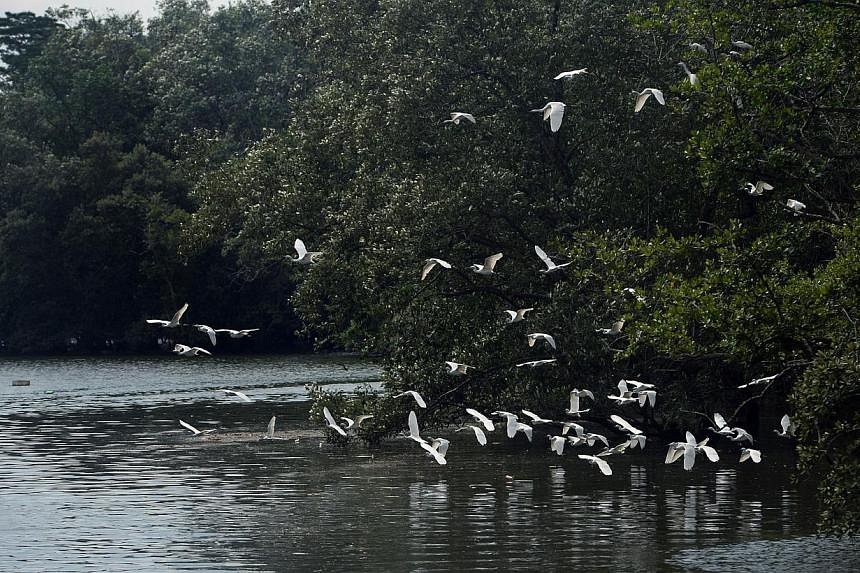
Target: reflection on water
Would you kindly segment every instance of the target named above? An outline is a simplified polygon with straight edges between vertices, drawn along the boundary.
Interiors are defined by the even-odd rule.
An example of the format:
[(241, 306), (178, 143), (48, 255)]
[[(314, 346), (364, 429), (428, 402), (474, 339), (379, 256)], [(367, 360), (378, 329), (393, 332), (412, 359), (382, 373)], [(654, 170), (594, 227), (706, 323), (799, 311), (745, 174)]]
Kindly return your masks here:
[[(645, 452), (611, 458), (614, 475), (604, 476), (570, 452), (559, 458), (538, 440), (530, 449), (522, 442), (511, 443), (496, 431), (484, 449), (463, 434), (446, 435), (452, 442), (446, 467), (439, 466), (407, 440), (391, 440), (372, 452), (357, 444), (346, 450), (323, 443), (318, 427), (308, 422), (303, 386), (310, 381), (343, 386), (376, 379), (374, 367), (357, 361), (289, 357), (214, 361), (148, 360), (0, 361), (0, 570), (33, 571), (308, 571), (567, 570), (590, 571), (680, 571), (699, 562), (680, 550), (807, 535), (812, 531), (811, 501), (787, 481), (785, 461), (739, 466), (733, 452), (718, 464), (698, 464), (692, 473), (662, 463), (665, 450), (650, 442)], [(220, 431), (207, 438), (195, 438), (177, 426), (179, 417)], [(259, 441), (270, 415), (278, 415), (278, 430), (292, 432), (286, 440)], [(248, 405), (213, 391), (223, 386), (242, 390), (258, 400)], [(29, 388), (3, 387), (14, 377), (34, 380)]]

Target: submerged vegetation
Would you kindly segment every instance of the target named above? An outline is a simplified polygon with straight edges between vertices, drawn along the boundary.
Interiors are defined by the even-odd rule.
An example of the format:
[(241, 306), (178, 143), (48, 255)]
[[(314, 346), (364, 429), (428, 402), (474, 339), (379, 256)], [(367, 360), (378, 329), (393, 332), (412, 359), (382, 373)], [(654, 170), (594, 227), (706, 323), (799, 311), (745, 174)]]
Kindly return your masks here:
[[(786, 399), (797, 427), (800, 474), (821, 474), (822, 528), (832, 532), (856, 532), (860, 383), (860, 229), (856, 204), (860, 171), (859, 6), (851, 2), (707, 0), (537, 2), (422, 0), (238, 3), (211, 14), (203, 1), (167, 0), (146, 27), (133, 15), (98, 18), (74, 10), (0, 18), (3, 69), (0, 115), (0, 337), (8, 351), (55, 351), (71, 337), (142, 347), (152, 338), (140, 319), (153, 313), (168, 314), (186, 300), (216, 321), (262, 329), (269, 347), (306, 340), (323, 349), (344, 348), (382, 355), (389, 390), (416, 389), (429, 399), (428, 416), (442, 423), (461, 416), (463, 403), (481, 409), (507, 402), (559, 414), (573, 385), (605, 396), (622, 377), (658, 384), (662, 400), (640, 422), (659, 429), (680, 428), (715, 410), (751, 420), (761, 399)], [(369, 440), (401, 428), (408, 407), (403, 401), (361, 395), (362, 408), (378, 401)], [(289, 265), (295, 238), (324, 253), (313, 266)], [(530, 112), (550, 101), (567, 104), (559, 131)], [(651, 99), (635, 114), (632, 91), (662, 89), (665, 107)], [(526, 346), (525, 333), (551, 332), (559, 350)], [(502, 251), (493, 276), (477, 275), (467, 266)], [(423, 261), (437, 256), (453, 264), (419, 280)], [(535, 244), (566, 268), (544, 274)], [(533, 307), (526, 321), (507, 325), (504, 310)], [(558, 362), (544, 369), (515, 368), (514, 364), (551, 356)], [(460, 378), (445, 374), (446, 359), (475, 367)], [(453, 112), (471, 113), (476, 122), (442, 123)], [(577, 68), (588, 72), (556, 82), (557, 73)], [(769, 383), (738, 390), (744, 382), (776, 375)], [(596, 332), (622, 319), (617, 337)]]

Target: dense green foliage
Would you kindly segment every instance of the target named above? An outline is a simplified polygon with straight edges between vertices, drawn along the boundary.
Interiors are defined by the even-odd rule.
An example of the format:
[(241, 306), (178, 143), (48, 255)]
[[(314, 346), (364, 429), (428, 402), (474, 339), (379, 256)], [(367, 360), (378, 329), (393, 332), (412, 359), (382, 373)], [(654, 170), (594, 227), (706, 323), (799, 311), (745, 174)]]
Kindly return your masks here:
[[(382, 355), (389, 390), (418, 389), (430, 403), (421, 423), (446, 423), (461, 417), (463, 403), (482, 409), (528, 407), (549, 416), (560, 414), (572, 386), (607, 395), (620, 377), (658, 384), (659, 404), (635, 420), (653, 432), (692, 427), (717, 410), (760, 434), (775, 427), (774, 411), (790, 410), (796, 423), (801, 475), (821, 475), (822, 527), (834, 532), (857, 531), (858, 419), (860, 228), (857, 211), (860, 98), (857, 93), (860, 9), (854, 2), (711, 0), (537, 2), (426, 0), (242, 3), (209, 16), (203, 3), (172, 0), (145, 32), (134, 18), (83, 19), (49, 37), (3, 89), (0, 134), (4, 165), (0, 193), (0, 339), (42, 340), (46, 332), (66, 334), (86, 316), (92, 333), (126, 328), (145, 311), (166, 313), (186, 297), (226, 320), (236, 314), (281, 325), (294, 307), (317, 347), (361, 350)], [(354, 401), (316, 392), (345, 415), (373, 407), (377, 418), (363, 433), (371, 441), (401, 428), (409, 402), (364, 394)], [(324, 255), (314, 266), (284, 265), (297, 236)], [(557, 134), (532, 111), (551, 100), (568, 104)], [(632, 91), (661, 88), (667, 106), (651, 101), (634, 114)], [(503, 251), (495, 276), (476, 276), (467, 266)], [(525, 345), (525, 332), (553, 333), (559, 351)], [(426, 257), (441, 257), (455, 266), (418, 280)], [(534, 306), (525, 323), (505, 325), (503, 310)], [(534, 244), (568, 268), (545, 275)], [(461, 379), (444, 374), (445, 359), (476, 367)], [(474, 113), (477, 123), (442, 123), (453, 110)], [(556, 365), (532, 370), (514, 364), (553, 355)], [(568, 81), (552, 81), (557, 72), (585, 66), (589, 72)], [(762, 180), (774, 186), (759, 196), (748, 194), (744, 184)], [(622, 318), (626, 324), (618, 337), (596, 332)], [(610, 406), (600, 398), (589, 416), (603, 420)], [(771, 383), (740, 390), (740, 384), (776, 373)], [(701, 82), (693, 86), (676, 62), (685, 61)], [(799, 213), (785, 207), (789, 198), (807, 205)]]

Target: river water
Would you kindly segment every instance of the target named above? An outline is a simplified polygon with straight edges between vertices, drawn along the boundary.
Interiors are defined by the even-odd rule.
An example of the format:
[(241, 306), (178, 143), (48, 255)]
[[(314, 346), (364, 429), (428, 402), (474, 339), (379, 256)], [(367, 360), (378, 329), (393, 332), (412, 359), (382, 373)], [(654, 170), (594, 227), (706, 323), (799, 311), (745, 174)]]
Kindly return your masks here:
[[(724, 446), (720, 463), (698, 462), (693, 471), (662, 464), (666, 449), (650, 442), (644, 452), (610, 457), (614, 475), (605, 477), (568, 450), (562, 458), (549, 451), (544, 438), (530, 447), (522, 436), (512, 442), (496, 431), (483, 449), (467, 433), (442, 433), (452, 441), (447, 466), (439, 466), (407, 439), (392, 439), (370, 450), (357, 442), (345, 448), (325, 443), (319, 424), (309, 421), (305, 384), (314, 383), (348, 392), (360, 384), (375, 384), (379, 373), (372, 364), (347, 357), (169, 358), (35, 359), (0, 361), (0, 571), (512, 571), (860, 571), (859, 544), (815, 539), (812, 485), (794, 486), (788, 478), (794, 460), (776, 438), (762, 444), (766, 459), (759, 465), (738, 464), (734, 447)], [(178, 427), (179, 418), (217, 433), (197, 438)], [(271, 415), (278, 415), (277, 440), (259, 440)], [(217, 391), (224, 387), (243, 391), (255, 400), (249, 404)], [(31, 386), (11, 387), (13, 379), (30, 379)]]

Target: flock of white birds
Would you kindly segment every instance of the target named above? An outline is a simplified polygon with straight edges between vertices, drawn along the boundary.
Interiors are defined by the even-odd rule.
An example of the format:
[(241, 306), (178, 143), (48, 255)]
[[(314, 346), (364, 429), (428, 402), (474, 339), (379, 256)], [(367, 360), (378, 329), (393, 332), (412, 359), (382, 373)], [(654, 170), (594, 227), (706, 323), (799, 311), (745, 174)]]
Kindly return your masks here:
[[(546, 419), (528, 410), (521, 409), (529, 423), (523, 423), (517, 414), (502, 410), (493, 411), (490, 415), (501, 419), (508, 439), (514, 439), (521, 433), (532, 443), (534, 427), (539, 427), (547, 435), (550, 450), (561, 456), (567, 444), (573, 447), (602, 445), (603, 449), (593, 454), (579, 454), (578, 458), (596, 466), (604, 475), (612, 475), (612, 470), (606, 458), (637, 447), (644, 449), (646, 441), (645, 433), (617, 414), (610, 414), (609, 421), (626, 439), (612, 446), (606, 436), (589, 432), (579, 422)], [(682, 459), (685, 471), (693, 469), (697, 454), (703, 454), (712, 462), (719, 462), (719, 455), (706, 438), (700, 441), (688, 430), (684, 440), (670, 443), (665, 459), (666, 465)], [(653, 384), (623, 379), (617, 383), (618, 394), (606, 396), (619, 407), (634, 405), (643, 408), (656, 406), (657, 390)], [(712, 415), (714, 425), (708, 429), (715, 435), (740, 444), (740, 461), (761, 462), (761, 450), (753, 449), (754, 437), (742, 427), (731, 427), (719, 412)], [(426, 439), (420, 436), (417, 414), (413, 410), (408, 413), (406, 436), (417, 443), (437, 464), (446, 465), (450, 441), (441, 437)], [(484, 447), (488, 442), (486, 432), (494, 432), (497, 426), (492, 419), (473, 408), (465, 408), (465, 413), (478, 423), (466, 424), (454, 431), (472, 431), (478, 443)], [(345, 438), (374, 415), (364, 414), (355, 418), (341, 417), (342, 426), (325, 406), (322, 411), (328, 428)], [(550, 101), (541, 108), (532, 110), (548, 120), (552, 133), (560, 130), (565, 110), (564, 102)], [(591, 409), (581, 409), (581, 398), (596, 399), (592, 391), (573, 388), (570, 392), (570, 402), (565, 414), (576, 420)], [(216, 345), (218, 333), (225, 333), (234, 338), (246, 337), (260, 329), (214, 329), (204, 324), (194, 324), (195, 328), (207, 335), (212, 345)], [(640, 112), (652, 96), (657, 103), (665, 106), (665, 96), (659, 88), (647, 87), (635, 93), (634, 113)], [(296, 257), (290, 257), (291, 262), (307, 265), (314, 264), (323, 252), (308, 251), (302, 239), (295, 239)], [(468, 267), (474, 274), (491, 276), (504, 254), (496, 253)], [(534, 245), (534, 251), (544, 265), (540, 273), (556, 273), (572, 263), (556, 264), (540, 246)], [(529, 348), (543, 342), (555, 352), (558, 346), (552, 334), (534, 332), (525, 335)], [(427, 258), (421, 270), (419, 280), (424, 281), (435, 268), (452, 269), (452, 264), (440, 258)], [(146, 322), (168, 328), (180, 327), (182, 316), (188, 308), (187, 302), (170, 320), (151, 319)], [(452, 361), (445, 361), (446, 373), (452, 376), (466, 376), (476, 367)], [(760, 196), (775, 187), (760, 179), (754, 183), (746, 183), (744, 188), (751, 196)], [(453, 111), (445, 122), (455, 125), (478, 122), (472, 113)], [(534, 308), (504, 310), (508, 324), (523, 322)], [(182, 356), (211, 355), (203, 348), (176, 344), (172, 352)], [(780, 420), (780, 430), (774, 430), (780, 437), (794, 436), (794, 426), (787, 414)], [(616, 337), (624, 327), (624, 320), (618, 320), (607, 328), (597, 328), (596, 333)], [(427, 403), (417, 391), (407, 390), (393, 397), (410, 397), (420, 409), (427, 408)], [(558, 73), (553, 80), (570, 80), (587, 73), (587, 67)], [(556, 358), (545, 358), (519, 363), (515, 367), (538, 367), (555, 364)], [(802, 213), (807, 205), (789, 198), (785, 207), (796, 214)], [(197, 436), (212, 433), (212, 429), (200, 430), (180, 419), (179, 424)], [(684, 62), (679, 62), (691, 85), (699, 85), (700, 81)], [(778, 374), (751, 381), (738, 387), (743, 388), (772, 382)], [(276, 439), (274, 433), (276, 417), (272, 416), (262, 439)], [(732, 46), (744, 52), (753, 47), (744, 41), (733, 41)], [(244, 401), (251, 402), (251, 398), (239, 391), (222, 389)], [(698, 43), (690, 43), (690, 49), (708, 53), (708, 47)], [(727, 53), (732, 57), (742, 57), (741, 53), (734, 50)], [(629, 292), (638, 299), (643, 300), (632, 288)]]

